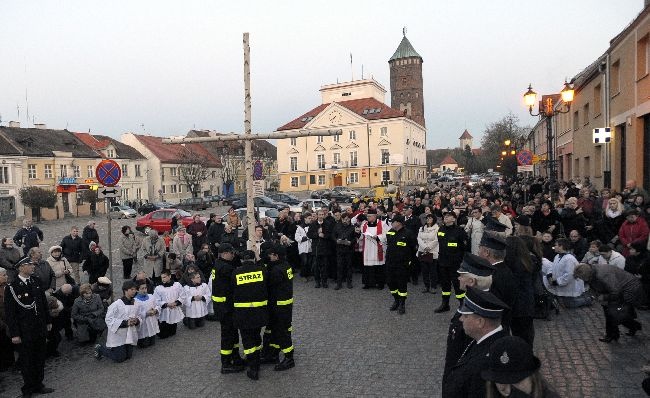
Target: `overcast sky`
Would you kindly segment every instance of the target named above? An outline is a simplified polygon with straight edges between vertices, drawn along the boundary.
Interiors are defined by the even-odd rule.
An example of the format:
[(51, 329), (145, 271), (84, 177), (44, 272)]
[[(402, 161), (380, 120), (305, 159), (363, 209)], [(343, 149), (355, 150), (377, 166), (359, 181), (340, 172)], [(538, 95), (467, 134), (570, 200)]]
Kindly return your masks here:
[(526, 124), (535, 124), (522, 105), (522, 95), (530, 81), (538, 94), (559, 92), (565, 77), (572, 77), (586, 67), (606, 50), (611, 39), (628, 25), (643, 7), (643, 0), (547, 0), (543, 2), (494, 0), (422, 1), (195, 1), (120, 1), (45, 1), (1, 0), (0, 5), (0, 113), (3, 123), (19, 118), (25, 126), (28, 101), (30, 118), (56, 128), (105, 134), (116, 137), (129, 130), (163, 136), (184, 134), (191, 128), (225, 131), (243, 131), (243, 65), (242, 32), (250, 32), (252, 78), (253, 132), (269, 132), (320, 104), (320, 86), (351, 79), (350, 56), (352, 52), (355, 79), (360, 78), (362, 63), (365, 77), (372, 76), (390, 90), (388, 61), (402, 38), (402, 27), (407, 26), (407, 37), (423, 58), (424, 94), (429, 149), (457, 146), (460, 134), (466, 127), (478, 143), (486, 125), (513, 111)]

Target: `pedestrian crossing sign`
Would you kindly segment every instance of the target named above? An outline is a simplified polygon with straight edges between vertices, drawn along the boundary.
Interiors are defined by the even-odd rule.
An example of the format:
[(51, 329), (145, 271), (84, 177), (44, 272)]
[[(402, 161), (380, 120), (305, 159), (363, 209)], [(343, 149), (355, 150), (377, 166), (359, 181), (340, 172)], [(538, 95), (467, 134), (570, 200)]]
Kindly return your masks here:
[(611, 140), (611, 129), (610, 127), (607, 127), (603, 128), (597, 128), (593, 129), (593, 143), (597, 144), (602, 143), (609, 143)]

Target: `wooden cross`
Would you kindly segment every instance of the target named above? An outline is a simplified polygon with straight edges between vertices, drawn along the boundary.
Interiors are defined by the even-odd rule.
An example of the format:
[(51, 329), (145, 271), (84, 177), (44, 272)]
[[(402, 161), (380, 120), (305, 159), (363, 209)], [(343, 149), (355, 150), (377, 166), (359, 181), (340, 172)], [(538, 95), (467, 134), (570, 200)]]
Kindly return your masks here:
[(248, 239), (247, 248), (251, 250), (255, 249), (254, 232), (255, 225), (254, 208), (253, 172), (252, 141), (262, 139), (282, 139), (315, 136), (333, 136), (342, 134), (342, 130), (305, 130), (297, 132), (278, 132), (270, 133), (252, 134), (251, 123), (250, 67), (250, 57), (249, 32), (244, 32), (243, 37), (244, 59), (244, 79), (245, 103), (244, 126), (244, 135), (233, 133), (229, 135), (212, 137), (178, 138), (169, 138), (163, 139), (163, 143), (198, 143), (216, 141), (244, 141), (245, 147), (245, 151), (244, 155), (245, 159), (246, 190), (247, 196), (246, 198)]

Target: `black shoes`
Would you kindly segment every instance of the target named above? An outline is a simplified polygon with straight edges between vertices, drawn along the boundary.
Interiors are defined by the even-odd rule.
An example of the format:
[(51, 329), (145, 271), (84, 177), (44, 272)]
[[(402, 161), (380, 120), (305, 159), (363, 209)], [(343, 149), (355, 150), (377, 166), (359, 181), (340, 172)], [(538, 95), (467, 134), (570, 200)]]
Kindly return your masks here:
[(321, 284), (318, 280), (315, 284), (315, 288), (321, 288)]
[(34, 391), (35, 394), (39, 394), (43, 395), (45, 394), (49, 394), (55, 391), (53, 388), (43, 387), (41, 389)]
[(277, 364), (281, 361), (279, 361), (279, 356), (278, 353), (267, 356), (262, 356), (260, 360), (260, 364)]
[(326, 280), (322, 282), (322, 287), (324, 288), (328, 288), (328, 284), (327, 280)]
[(399, 304), (398, 310), (398, 314), (402, 315), (405, 314), (405, 301), (406, 300), (402, 299)]
[(442, 303), (438, 308), (434, 310), (434, 313), (441, 313), (450, 311), (450, 307), (448, 303)]
[(248, 377), (253, 380), (259, 380), (259, 370), (257, 369), (249, 368), (246, 373), (247, 377)]
[(284, 356), (286, 357), (278, 364), (274, 367), (275, 372), (276, 371), (282, 371), (290, 369), (294, 367), (295, 367), (295, 362), (293, 358), (293, 357)]
[(226, 364), (222, 365), (221, 372), (221, 374), (225, 374), (236, 373), (241, 372), (245, 370), (245, 366), (241, 364), (237, 364), (231, 363), (233, 364)]
[(619, 337), (620, 336), (607, 336), (606, 334), (606, 336), (599, 338), (599, 341), (607, 343), (609, 343), (613, 341), (618, 341)]
[(342, 287), (342, 283), (337, 283), (337, 284), (334, 288), (334, 290), (340, 290)]
[(399, 301), (396, 298), (394, 302), (389, 309), (390, 311), (394, 311), (398, 309), (400, 305)]
[(353, 285), (351, 281), (348, 281), (347, 283), (347, 287), (348, 289), (352, 289), (353, 287)]

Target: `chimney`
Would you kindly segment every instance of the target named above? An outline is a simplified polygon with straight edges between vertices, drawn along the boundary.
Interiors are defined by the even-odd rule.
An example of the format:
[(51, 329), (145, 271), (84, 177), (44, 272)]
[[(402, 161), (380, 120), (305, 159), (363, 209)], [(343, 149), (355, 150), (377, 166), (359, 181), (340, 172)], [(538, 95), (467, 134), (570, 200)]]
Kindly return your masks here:
[(18, 121), (10, 121), (9, 123), (9, 127), (14, 128), (20, 128), (20, 122)]
[(34, 126), (34, 128), (39, 129), (47, 129), (46, 124), (44, 123), (35, 123)]

